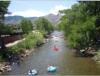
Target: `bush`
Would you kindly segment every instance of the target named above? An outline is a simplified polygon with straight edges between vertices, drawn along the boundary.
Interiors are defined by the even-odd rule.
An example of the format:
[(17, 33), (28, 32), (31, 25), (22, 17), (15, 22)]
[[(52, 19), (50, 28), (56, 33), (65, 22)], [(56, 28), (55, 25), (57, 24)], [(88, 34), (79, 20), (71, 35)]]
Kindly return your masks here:
[(98, 61), (100, 61), (100, 51), (99, 49), (96, 56)]
[(18, 43), (17, 45), (15, 45), (11, 47), (10, 46), (10, 50), (13, 52), (11, 53), (16, 53), (21, 49), (18, 47)]
[(42, 33), (38, 32), (33, 32), (29, 33), (29, 34), (25, 36), (25, 40), (24, 40), (21, 42), (11, 47), (10, 46), (10, 50), (14, 53), (17, 53), (22, 51), (26, 49), (30, 49), (35, 47), (37, 44), (38, 43), (42, 43), (43, 41), (43, 37)]
[(0, 61), (3, 61), (3, 57), (0, 53)]

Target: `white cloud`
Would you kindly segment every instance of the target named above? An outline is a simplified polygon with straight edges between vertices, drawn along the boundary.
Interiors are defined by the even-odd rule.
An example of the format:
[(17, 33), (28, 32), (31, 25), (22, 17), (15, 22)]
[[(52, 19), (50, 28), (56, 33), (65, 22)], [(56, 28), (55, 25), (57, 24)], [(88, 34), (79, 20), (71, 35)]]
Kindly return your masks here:
[(68, 8), (67, 7), (62, 5), (56, 5), (52, 10), (51, 8), (50, 13), (57, 15), (59, 11), (59, 10), (63, 10)]
[(7, 14), (4, 16), (13, 16), (17, 15), (25, 17), (37, 17), (44, 16), (51, 13), (57, 15), (60, 9), (61, 10), (66, 9), (68, 8), (62, 5), (57, 5), (52, 9), (51, 9), (47, 12), (45, 12), (37, 10), (32, 9), (24, 11), (11, 12), (13, 13), (11, 14)]
[(4, 16), (13, 16), (17, 15), (25, 17), (37, 17), (46, 15), (47, 13), (41, 11), (35, 10), (25, 10), (27, 11), (22, 11), (12, 12), (14, 13), (7, 15), (7, 14)]

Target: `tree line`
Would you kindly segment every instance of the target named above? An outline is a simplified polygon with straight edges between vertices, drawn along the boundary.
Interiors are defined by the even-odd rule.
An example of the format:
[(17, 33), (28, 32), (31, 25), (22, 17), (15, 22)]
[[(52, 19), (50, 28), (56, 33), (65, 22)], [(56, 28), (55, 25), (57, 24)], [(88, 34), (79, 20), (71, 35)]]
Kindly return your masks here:
[(96, 50), (99, 49), (100, 41), (100, 1), (79, 1), (79, 2), (75, 4), (69, 9), (67, 9), (60, 11), (60, 13), (62, 16), (61, 20), (60, 18), (60, 23), (57, 25), (59, 25), (59, 29), (64, 31), (65, 37), (66, 37), (68, 41), (68, 45), (72, 48), (78, 49), (76, 50), (78, 51), (82, 49), (86, 50), (85, 51), (89, 50), (87, 49), (90, 48), (90, 47)]
[[(33, 48), (41, 44), (39, 43), (42, 43), (45, 36), (46, 37), (47, 35), (51, 35), (49, 34), (53, 31), (53, 27), (52, 23), (51, 23), (46, 19), (43, 17), (38, 18), (34, 23), (30, 20), (25, 18), (26, 19), (22, 19), (18, 25), (18, 28), (19, 26), (22, 30), (22, 35), (21, 33), (22, 37), (21, 35), (22, 39), (24, 36), (25, 40), (21, 42), (16, 45), (13, 46), (9, 48), (6, 48), (4, 41), (2, 36), (8, 34), (8, 35), (14, 32), (12, 31), (15, 29), (11, 28), (14, 26), (13, 25), (9, 26), (11, 25), (5, 24), (4, 19), (5, 21), (5, 14), (9, 13), (8, 10), (9, 4), (10, 6), (10, 1), (0, 1), (0, 60), (3, 58), (7, 58), (9, 60), (8, 58), (13, 54), (15, 55), (16, 53), (16, 55), (23, 50), (24, 51), (26, 50), (24, 49), (29, 49), (33, 47)], [(36, 30), (34, 31), (36, 32), (31, 32), (33, 31)], [(35, 29), (34, 28), (35, 26)]]

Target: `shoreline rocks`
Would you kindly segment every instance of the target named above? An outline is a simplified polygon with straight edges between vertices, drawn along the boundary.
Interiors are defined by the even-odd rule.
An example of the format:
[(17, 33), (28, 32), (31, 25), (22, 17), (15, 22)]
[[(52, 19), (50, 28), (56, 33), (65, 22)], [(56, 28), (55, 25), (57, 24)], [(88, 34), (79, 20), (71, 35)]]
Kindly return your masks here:
[(0, 74), (2, 74), (4, 72), (8, 72), (12, 70), (11, 65), (9, 63), (5, 62), (1, 62), (0, 65)]
[[(19, 61), (23, 61), (25, 57), (29, 56), (33, 51), (35, 49), (30, 49), (32, 50), (25, 50), (23, 54), (22, 52), (20, 55), (20, 60), (15, 62), (6, 62), (7, 61), (3, 62), (0, 62), (0, 75), (5, 72), (8, 72), (12, 70), (12, 65), (12, 64), (16, 63), (20, 62), (19, 63), (21, 62)], [(11, 64), (9, 63), (13, 63)]]
[(97, 52), (97, 53), (92, 59), (95, 61), (100, 63), (100, 52)]
[[(34, 50), (36, 48), (31, 48), (33, 49), (24, 49), (22, 53), (19, 53), (18, 57), (20, 58), (17, 60), (15, 59), (14, 61), (10, 62), (5, 62), (7, 61), (1, 62), (0, 63), (0, 75), (5, 72), (8, 72), (12, 70), (12, 64), (19, 63), (25, 59), (25, 57), (29, 56)], [(44, 44), (48, 42), (48, 40), (44, 39), (44, 43), (43, 41)], [(40, 47), (39, 45), (37, 48)], [(42, 44), (41, 43), (41, 45), (42, 45)], [(17, 57), (17, 56), (16, 55), (16, 57)], [(13, 58), (14, 58), (14, 57), (13, 56)], [(15, 61), (17, 62), (14, 62)]]

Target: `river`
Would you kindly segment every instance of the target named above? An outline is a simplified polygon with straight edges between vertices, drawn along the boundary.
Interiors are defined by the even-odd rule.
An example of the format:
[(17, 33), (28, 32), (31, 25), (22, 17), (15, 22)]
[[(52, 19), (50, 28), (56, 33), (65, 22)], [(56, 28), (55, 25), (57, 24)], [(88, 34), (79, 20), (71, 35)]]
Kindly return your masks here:
[[(54, 31), (56, 32), (52, 33), (52, 36), (56, 36), (56, 38), (52, 38), (45, 44), (41, 47), (35, 50), (31, 55), (26, 58), (25, 59), (22, 63), (18, 65), (19, 64), (13, 65), (12, 71), (10, 72), (6, 72), (5, 75), (27, 75), (28, 70), (33, 69), (37, 69), (39, 71), (39, 75), (100, 75), (100, 64), (98, 64), (90, 58), (79, 57), (75, 57), (74, 51), (73, 50), (68, 48), (67, 43), (64, 39), (63, 37), (63, 33), (62, 32)], [(48, 65), (53, 65), (57, 67), (57, 72), (51, 74), (46, 71)], [(53, 48), (55, 45), (60, 49), (57, 51), (53, 51)]]

